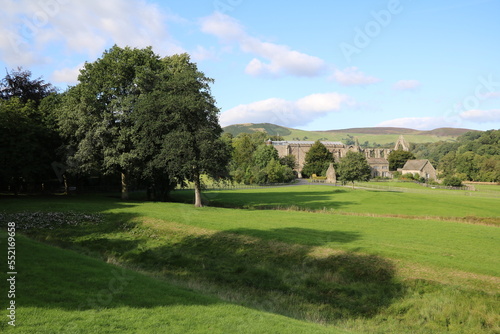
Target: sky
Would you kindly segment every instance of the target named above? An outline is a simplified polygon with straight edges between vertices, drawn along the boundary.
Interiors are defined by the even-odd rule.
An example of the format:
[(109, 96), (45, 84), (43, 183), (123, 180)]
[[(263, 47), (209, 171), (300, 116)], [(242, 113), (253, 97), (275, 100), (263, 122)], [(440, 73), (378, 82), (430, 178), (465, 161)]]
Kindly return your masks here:
[(141, 48), (152, 46), (154, 52), (162, 57), (187, 51), (200, 70), (215, 81), (211, 88), (220, 110), (221, 126), (243, 123), (271, 123), (304, 130), (327, 130), (360, 127), (402, 127), (429, 131), (441, 127), (456, 127), (481, 130), (500, 129), (500, 0), (369, 0), (348, 1), (332, 0), (290, 1), (234, 0), (0, 0), (0, 67), (5, 73), (20, 66), (58, 87), (61, 92), (78, 83), (79, 70), (87, 62), (93, 62), (114, 45)]

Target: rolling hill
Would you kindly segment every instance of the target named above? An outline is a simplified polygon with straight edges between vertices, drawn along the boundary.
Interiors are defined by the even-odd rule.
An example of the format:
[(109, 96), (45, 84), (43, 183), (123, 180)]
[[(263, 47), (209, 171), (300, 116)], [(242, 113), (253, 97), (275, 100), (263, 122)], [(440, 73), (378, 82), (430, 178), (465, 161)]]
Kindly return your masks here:
[(345, 129), (322, 131), (308, 131), (297, 129), (289, 128), (269, 123), (247, 123), (231, 125), (223, 128), (225, 132), (230, 133), (235, 136), (241, 133), (245, 133), (264, 132), (270, 135), (280, 135), (286, 140), (326, 140), (346, 142), (355, 138), (362, 144), (368, 142), (370, 146), (376, 144), (385, 145), (395, 143), (399, 135), (403, 135), (408, 142), (419, 143), (443, 141), (455, 141), (457, 137), (469, 131), (474, 131), (474, 130), (458, 128), (440, 128), (428, 131), (424, 131), (406, 128), (386, 127), (351, 128)]

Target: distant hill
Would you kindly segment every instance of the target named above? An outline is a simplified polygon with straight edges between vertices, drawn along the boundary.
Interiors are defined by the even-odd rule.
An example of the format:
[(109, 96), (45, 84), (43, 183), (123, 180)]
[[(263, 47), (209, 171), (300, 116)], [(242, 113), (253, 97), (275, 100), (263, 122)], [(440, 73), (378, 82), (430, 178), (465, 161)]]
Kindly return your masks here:
[[(446, 136), (457, 137), (467, 132), (472, 131), (476, 131), (478, 130), (473, 130), (461, 128), (439, 128), (432, 130), (427, 130), (425, 131), (406, 128), (390, 127), (370, 127), (366, 128), (354, 128), (335, 130), (328, 130), (323, 132), (354, 133), (363, 134), (394, 134), (401, 135), (399, 134), (422, 135), (427, 135)], [(324, 131), (317, 131), (322, 132)]]
[(292, 129), (269, 123), (256, 123), (258, 124), (250, 123), (244, 124), (237, 124), (228, 126), (223, 128), (224, 132), (230, 133), (235, 136), (241, 133), (253, 133), (258, 131), (267, 133), (270, 135), (279, 135), (284, 137), (290, 135)]
[(308, 131), (297, 129), (289, 128), (269, 123), (249, 123), (245, 124), (237, 124), (224, 127), (224, 131), (232, 134), (235, 136), (241, 133), (245, 133), (264, 132), (270, 135), (280, 135), (286, 140), (326, 140), (346, 142), (357, 138), (361, 145), (367, 142), (370, 145), (378, 144), (385, 145), (396, 142), (400, 134), (403, 135), (408, 142), (419, 143), (443, 141), (455, 141), (457, 137), (469, 131), (477, 131), (473, 130), (460, 128), (440, 128), (428, 131), (424, 131), (406, 128), (388, 127), (378, 127), (356, 128), (322, 131)]

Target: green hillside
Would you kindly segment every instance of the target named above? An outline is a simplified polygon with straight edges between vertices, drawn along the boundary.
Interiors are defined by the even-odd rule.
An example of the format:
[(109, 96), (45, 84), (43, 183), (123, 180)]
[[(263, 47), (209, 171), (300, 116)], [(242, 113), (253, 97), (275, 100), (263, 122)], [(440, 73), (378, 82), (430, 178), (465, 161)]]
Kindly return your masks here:
[[(342, 331), (230, 303), (217, 298), (174, 286), (165, 281), (113, 265), (75, 252), (54, 247), (17, 235), (18, 274), (16, 284), (16, 311), (15, 326), (9, 324), (6, 316), (7, 298), (2, 298), (3, 317), (0, 327), (0, 332), (15, 333), (187, 333), (345, 333)], [(1, 273), (2, 282), (6, 282), (7, 274)], [(2, 242), (7, 239), (5, 233), (0, 233)], [(2, 291), (8, 291), (5, 283), (1, 283)]]
[(355, 128), (324, 131), (309, 131), (284, 127), (278, 125), (267, 123), (249, 123), (245, 124), (238, 124), (225, 127), (224, 131), (235, 136), (241, 133), (267, 132), (270, 135), (280, 135), (286, 140), (319, 140), (340, 141), (345, 143), (349, 140), (357, 138), (360, 144), (368, 142), (370, 147), (376, 144), (385, 145), (396, 142), (400, 134), (404, 135), (405, 139), (409, 142), (416, 143), (422, 143), (444, 141), (455, 141), (457, 137), (471, 130), (458, 128), (441, 128), (428, 131), (423, 131), (405, 128), (376, 127), (368, 128)]

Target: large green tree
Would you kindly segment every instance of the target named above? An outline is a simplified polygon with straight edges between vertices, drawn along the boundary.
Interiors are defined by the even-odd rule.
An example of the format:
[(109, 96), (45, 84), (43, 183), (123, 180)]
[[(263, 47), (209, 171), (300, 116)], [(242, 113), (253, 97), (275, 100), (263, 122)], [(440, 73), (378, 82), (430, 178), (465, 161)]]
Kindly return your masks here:
[(314, 143), (306, 154), (305, 159), (305, 164), (302, 170), (303, 176), (311, 176), (314, 174), (319, 175), (323, 175), (326, 171), (330, 163), (334, 161), (332, 153), (327, 149), (325, 145), (318, 140)]
[(273, 159), (276, 161), (279, 161), (278, 151), (271, 145), (260, 145), (253, 154), (253, 159), (254, 163), (257, 167), (262, 168), (266, 167), (269, 162)]
[(408, 160), (410, 160), (415, 159), (415, 158), (414, 154), (408, 151), (400, 150), (394, 150), (388, 155), (389, 169), (390, 170), (395, 172), (398, 168), (402, 168)]
[(122, 198), (128, 198), (128, 190), (129, 178), (137, 165), (138, 155), (134, 149), (133, 140), (134, 133), (132, 115), (140, 95), (148, 93), (151, 89), (147, 81), (141, 79), (162, 69), (160, 58), (149, 48), (142, 49), (122, 48), (115, 46), (104, 52), (103, 56), (94, 62), (85, 64), (78, 77), (79, 83), (67, 92), (64, 102), (64, 111), (59, 119), (61, 131), (74, 150), (74, 154), (68, 157), (68, 165), (75, 166), (78, 170), (86, 172), (97, 171), (106, 174), (121, 174), (121, 186)]
[(353, 186), (355, 181), (369, 181), (371, 173), (370, 167), (365, 157), (362, 153), (358, 152), (348, 152), (345, 157), (341, 159), (337, 166), (337, 172), (339, 175), (339, 179), (344, 183), (348, 182), (352, 182)]
[(30, 71), (19, 68), (6, 73), (6, 77), (0, 80), (0, 184), (9, 185), (13, 193), (18, 193), (21, 189), (28, 190), (38, 191), (43, 190), (47, 180), (55, 177), (50, 164), (56, 159), (55, 150), (61, 143), (54, 122), (54, 106), (58, 104), (59, 98), (54, 87), (40, 78), (32, 79)]
[(155, 170), (164, 169), (170, 177), (180, 184), (184, 184), (186, 181), (193, 182), (195, 189), (195, 206), (202, 206), (201, 195), (202, 186), (200, 176), (205, 174), (217, 179), (228, 177), (228, 165), (231, 151), (227, 140), (221, 139), (222, 131), (218, 121), (219, 110), (215, 104), (215, 99), (211, 94), (210, 85), (214, 81), (204, 75), (190, 59), (189, 55), (181, 54), (162, 59), (162, 70), (157, 74), (146, 77), (152, 88), (151, 94), (141, 97), (135, 116), (139, 148), (155, 143), (151, 153), (150, 167)]

